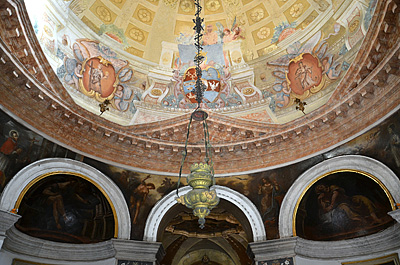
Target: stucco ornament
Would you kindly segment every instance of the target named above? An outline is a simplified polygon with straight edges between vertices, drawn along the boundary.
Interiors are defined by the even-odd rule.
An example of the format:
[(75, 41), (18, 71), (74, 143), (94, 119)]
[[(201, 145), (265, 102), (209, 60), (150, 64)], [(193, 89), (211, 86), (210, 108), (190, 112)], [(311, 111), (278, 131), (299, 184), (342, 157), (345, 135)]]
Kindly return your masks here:
[(169, 7), (171, 8), (175, 8), (178, 2), (178, 0), (163, 0), (164, 4)]
[(111, 19), (111, 14), (109, 10), (103, 6), (100, 6), (96, 8), (96, 12), (100, 19), (101, 19), (106, 22), (111, 22), (112, 18)]
[(266, 27), (262, 27), (257, 33), (257, 37), (260, 39), (265, 39), (269, 37), (271, 33), (271, 32), (270, 28)]
[(147, 10), (142, 8), (138, 10), (138, 16), (139, 20), (146, 23), (146, 22), (150, 22), (152, 19), (151, 13)]
[(255, 8), (250, 14), (250, 18), (255, 22), (257, 22), (261, 20), (265, 17), (265, 13), (263, 9), (261, 8)]
[(290, 14), (293, 18), (297, 18), (302, 14), (304, 9), (304, 5), (302, 3), (298, 3), (294, 5), (293, 5), (290, 10)]
[(207, 1), (205, 5), (208, 10), (212, 12), (214, 12), (218, 10), (221, 6), (220, 2), (217, 0), (211, 0)]
[(182, 0), (180, 3), (180, 7), (184, 12), (188, 13), (194, 10), (194, 2), (190, 0)]
[(130, 34), (131, 38), (139, 42), (143, 41), (144, 39), (144, 35), (142, 31), (138, 29), (134, 28), (133, 28), (129, 31), (129, 36)]

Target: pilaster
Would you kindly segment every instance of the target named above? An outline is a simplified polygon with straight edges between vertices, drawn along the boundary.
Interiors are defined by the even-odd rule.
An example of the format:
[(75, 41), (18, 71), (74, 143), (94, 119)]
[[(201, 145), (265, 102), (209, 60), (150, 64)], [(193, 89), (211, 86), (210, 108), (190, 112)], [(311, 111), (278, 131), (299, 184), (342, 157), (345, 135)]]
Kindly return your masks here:
[(400, 209), (395, 210), (387, 213), (391, 216), (391, 217), (399, 223), (400, 223)]
[(2, 246), (5, 238), (6, 238), (6, 232), (10, 227), (14, 225), (14, 224), (21, 216), (7, 211), (1, 210), (0, 211), (0, 250)]
[(295, 257), (295, 248), (297, 243), (298, 237), (289, 237), (291, 238), (286, 238), (273, 240), (269, 240), (260, 242), (249, 243), (249, 248), (248, 246), (247, 252), (250, 257), (254, 259), (255, 265), (264, 264), (260, 262), (266, 261), (286, 258)]
[(141, 241), (127, 240), (113, 239), (112, 242), (115, 250), (117, 251), (115, 256), (118, 261), (134, 261), (140, 264), (148, 264), (159, 265), (161, 260), (164, 256), (165, 252), (160, 242), (151, 242)]

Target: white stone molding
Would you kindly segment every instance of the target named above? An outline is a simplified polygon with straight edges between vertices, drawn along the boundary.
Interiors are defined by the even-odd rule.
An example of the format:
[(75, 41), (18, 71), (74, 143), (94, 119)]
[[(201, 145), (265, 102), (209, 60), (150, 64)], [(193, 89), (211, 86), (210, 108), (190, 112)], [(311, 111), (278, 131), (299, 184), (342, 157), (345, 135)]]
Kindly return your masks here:
[(308, 240), (296, 237), (285, 238), (260, 242), (249, 243), (249, 248), (248, 250), (249, 256), (253, 256), (255, 261), (262, 261), (281, 258), (300, 256), (307, 258), (325, 260), (339, 260), (351, 257), (362, 257), (370, 255), (383, 255), (388, 252), (393, 251), (397, 251), (400, 247), (400, 224), (396, 224), (384, 230), (374, 234), (362, 237), (352, 239), (336, 241), (316, 241)]
[(326, 160), (314, 166), (301, 174), (287, 192), (283, 200), (279, 217), (279, 232), (281, 238), (289, 237), (293, 237), (293, 218), (296, 205), (305, 189), (310, 186), (313, 182), (321, 176), (329, 173), (335, 170), (345, 170), (345, 169), (361, 171), (372, 175), (381, 181), (393, 198), (395, 202), (400, 202), (400, 181), (396, 175), (384, 164), (374, 159), (368, 157), (357, 155), (345, 155)]
[(262, 261), (275, 259), (291, 257), (295, 256), (295, 249), (298, 237), (292, 237), (290, 238), (285, 238), (281, 239), (269, 240), (262, 242), (258, 242), (250, 243), (247, 251), (249, 256), (254, 258), (254, 261), (259, 262), (257, 261)]
[(400, 209), (395, 210), (387, 213), (389, 214), (389, 215), (399, 223), (400, 223)]
[(6, 211), (0, 210), (0, 249), (1, 249), (3, 242), (6, 236), (6, 232), (9, 228), (13, 226), (21, 216)]
[(391, 251), (397, 251), (400, 247), (400, 224), (396, 223), (396, 224), (380, 232), (370, 235), (362, 237), (346, 240), (320, 242), (322, 241), (314, 241), (298, 238), (295, 250), (296, 254), (301, 256), (319, 259), (342, 259), (351, 257), (373, 255), (382, 255)]
[(13, 225), (6, 233), (6, 238), (4, 242), (3, 248), (9, 251), (30, 256), (48, 259), (68, 261), (96, 261), (112, 258), (115, 256), (115, 251), (111, 240), (92, 244), (74, 244), (53, 242), (29, 236), (21, 232)]
[(165, 252), (162, 243), (156, 242), (150, 242), (129, 240), (113, 239), (112, 240), (113, 245), (116, 252), (115, 258), (121, 260), (133, 260), (151, 262), (156, 263), (162, 260), (165, 255)]
[(63, 158), (50, 158), (37, 161), (20, 170), (10, 181), (6, 186), (0, 198), (0, 210), (10, 212), (15, 206), (19, 196), (27, 185), (43, 175), (54, 172), (63, 173), (75, 173), (83, 175), (89, 179), (104, 191), (109, 198), (115, 210), (116, 218), (118, 222), (118, 230), (117, 237), (120, 239), (130, 239), (131, 223), (129, 210), (122, 192), (114, 182), (98, 170), (84, 163), (74, 160)]
[(6, 232), (9, 228), (15, 224), (15, 223), (21, 216), (6, 211), (0, 210), (0, 221), (1, 219), (0, 226), (0, 236), (4, 236)]
[[(264, 225), (261, 217), (255, 205), (246, 197), (242, 194), (229, 188), (224, 186), (214, 185), (210, 190), (216, 190), (217, 194), (220, 199), (224, 199), (235, 205), (237, 207), (243, 212), (250, 224), (253, 235), (252, 234), (254, 242), (266, 240), (266, 235)], [(176, 200), (176, 191), (174, 190), (160, 200), (156, 204), (152, 209), (146, 221), (144, 236), (144, 241), (157, 242), (157, 234), (161, 221), (165, 215), (172, 207), (178, 203)], [(183, 195), (191, 190), (191, 186), (186, 186), (179, 189), (179, 195)]]

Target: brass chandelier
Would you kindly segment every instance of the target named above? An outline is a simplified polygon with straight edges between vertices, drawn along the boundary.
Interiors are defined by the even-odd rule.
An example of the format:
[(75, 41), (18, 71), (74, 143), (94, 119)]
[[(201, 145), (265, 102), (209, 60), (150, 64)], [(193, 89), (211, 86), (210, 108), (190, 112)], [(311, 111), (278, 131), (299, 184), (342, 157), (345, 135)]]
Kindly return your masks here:
[[(204, 57), (201, 52), (203, 48), (201, 42), (204, 30), (203, 26), (204, 18), (200, 18), (201, 9), (200, 0), (195, 0), (196, 12), (193, 21), (195, 25), (193, 29), (195, 30), (195, 39), (196, 54), (194, 58), (196, 74), (197, 79), (195, 84), (194, 91), (195, 95), (196, 95), (197, 107), (190, 117), (187, 132), (184, 150), (182, 154), (182, 159), (179, 174), (177, 189), (177, 201), (189, 208), (193, 209), (193, 214), (199, 218), (200, 228), (204, 229), (205, 218), (215, 206), (219, 203), (219, 199), (215, 190), (210, 190), (210, 187), (215, 184), (214, 171), (212, 158), (211, 145), (209, 141), (209, 134), (206, 120), (208, 115), (205, 111), (201, 110), (201, 104), (206, 87), (201, 78), (202, 76), (202, 70), (200, 66), (204, 59)], [(183, 165), (187, 154), (187, 147), (192, 120), (202, 122), (204, 135), (205, 155), (204, 162), (196, 163), (192, 164), (190, 168), (190, 173), (187, 177), (187, 182), (193, 188), (188, 193), (179, 197), (178, 191), (180, 183)]]

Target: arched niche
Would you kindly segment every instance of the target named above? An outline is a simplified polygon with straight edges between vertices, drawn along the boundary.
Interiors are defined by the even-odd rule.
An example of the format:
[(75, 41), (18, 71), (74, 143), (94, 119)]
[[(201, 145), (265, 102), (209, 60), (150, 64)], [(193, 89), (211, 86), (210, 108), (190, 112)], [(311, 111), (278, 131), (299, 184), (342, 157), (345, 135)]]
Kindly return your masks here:
[(115, 233), (114, 237), (121, 239), (130, 239), (131, 222), (128, 208), (124, 197), (118, 186), (106, 176), (96, 169), (84, 163), (70, 159), (60, 158), (50, 158), (38, 161), (31, 164), (19, 171), (10, 181), (5, 188), (0, 198), (0, 209), (5, 211), (12, 212), (18, 211), (17, 207), (20, 203), (24, 195), (35, 183), (51, 174), (58, 173), (63, 173), (81, 177), (93, 184), (102, 192), (109, 202), (113, 210), (115, 225)]
[(396, 175), (386, 166), (382, 163), (374, 159), (368, 157), (357, 155), (347, 155), (334, 158), (321, 162), (303, 173), (294, 183), (288, 191), (282, 203), (279, 219), (279, 230), (281, 238), (290, 237), (295, 235), (294, 230), (296, 210), (302, 198), (309, 188), (324, 176), (328, 175), (333, 172), (344, 171), (353, 171), (368, 175), (374, 178), (391, 199), (391, 203), (398, 202), (400, 201), (400, 182)]
[[(266, 240), (266, 235), (264, 225), (260, 215), (254, 204), (246, 197), (242, 194), (229, 188), (224, 186), (215, 185), (211, 188), (216, 190), (218, 197), (235, 205), (245, 216), (249, 224), (252, 234), (252, 238), (254, 242)], [(145, 227), (144, 236), (144, 241), (156, 242), (158, 239), (158, 233), (163, 219), (171, 208), (178, 203), (176, 200), (177, 196), (175, 190), (161, 199), (152, 209), (147, 219)], [(179, 189), (179, 195), (183, 195), (190, 191), (192, 187), (186, 186)]]

